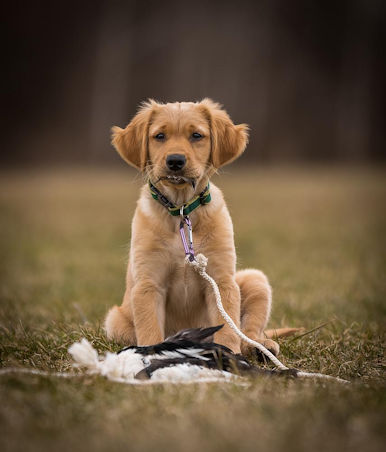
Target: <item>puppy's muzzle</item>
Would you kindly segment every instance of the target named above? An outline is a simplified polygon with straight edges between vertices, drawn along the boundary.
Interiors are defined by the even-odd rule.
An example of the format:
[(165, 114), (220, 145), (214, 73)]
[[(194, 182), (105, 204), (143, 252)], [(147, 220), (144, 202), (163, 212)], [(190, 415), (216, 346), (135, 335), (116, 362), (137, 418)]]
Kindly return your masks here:
[(180, 154), (172, 154), (167, 156), (166, 160), (166, 164), (169, 170), (174, 171), (179, 171), (183, 169), (185, 167), (186, 163), (186, 159), (184, 155)]

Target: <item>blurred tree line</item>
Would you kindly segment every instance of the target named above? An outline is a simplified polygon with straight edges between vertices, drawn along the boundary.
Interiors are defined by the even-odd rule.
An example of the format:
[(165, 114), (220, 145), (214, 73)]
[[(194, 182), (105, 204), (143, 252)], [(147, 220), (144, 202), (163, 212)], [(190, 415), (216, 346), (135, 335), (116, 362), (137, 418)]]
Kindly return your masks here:
[(384, 157), (383, 125), (385, 92), (384, 40), (385, 30), (385, 2), (378, 0), (311, 1), (307, 0), (169, 1), (97, 1), (13, 2), (6, 5), (4, 13), (3, 41), (5, 47), (3, 135), (5, 146), (2, 155), (3, 164), (87, 163), (92, 164), (119, 162), (118, 158), (110, 149), (109, 130), (112, 125), (124, 126), (135, 112), (138, 103), (149, 97), (162, 101), (198, 100), (207, 96), (223, 103), (235, 122), (245, 122), (251, 125), (251, 141), (243, 162), (334, 161), (378, 161)]

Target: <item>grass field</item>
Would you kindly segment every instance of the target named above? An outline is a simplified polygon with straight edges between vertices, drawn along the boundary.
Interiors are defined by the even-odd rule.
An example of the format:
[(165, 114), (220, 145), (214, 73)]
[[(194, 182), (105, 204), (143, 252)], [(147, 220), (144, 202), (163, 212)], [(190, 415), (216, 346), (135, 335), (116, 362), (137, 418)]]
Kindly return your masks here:
[[(0, 376), (0, 430), (2, 451), (73, 450), (108, 450), (259, 451), (332, 450), (379, 451), (385, 447), (385, 406), (384, 352), (386, 243), (386, 185), (384, 169), (290, 168), (241, 170), (230, 167), (215, 181), (223, 188), (233, 217), (240, 268), (250, 266), (261, 268), (269, 277), (274, 290), (274, 305), (270, 326), (304, 326), (309, 333), (301, 337), (281, 340), (281, 359), (289, 365), (306, 370), (323, 372), (352, 380), (351, 385), (298, 380), (257, 380), (244, 387), (227, 384), (133, 387), (90, 376), (71, 380), (16, 374)], [(0, 297), (0, 365), (35, 368), (52, 371), (67, 371), (71, 366), (67, 346), (85, 335), (100, 352), (117, 349), (116, 345), (106, 341), (101, 326), (104, 314), (109, 306), (120, 301), (124, 290), (124, 278), (131, 219), (141, 181), (129, 170), (83, 170), (3, 172), (0, 183)]]

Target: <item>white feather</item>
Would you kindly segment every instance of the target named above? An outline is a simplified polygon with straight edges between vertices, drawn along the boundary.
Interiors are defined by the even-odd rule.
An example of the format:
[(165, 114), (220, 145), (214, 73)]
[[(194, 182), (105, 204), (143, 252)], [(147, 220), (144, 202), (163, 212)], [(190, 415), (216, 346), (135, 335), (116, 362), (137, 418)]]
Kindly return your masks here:
[(190, 356), (195, 358), (199, 358), (203, 360), (207, 360), (210, 359), (202, 356), (201, 357), (201, 353), (205, 350), (201, 349), (198, 349), (198, 348), (196, 349), (177, 349), (177, 352), (181, 353), (184, 356)]
[(178, 364), (178, 365), (166, 368), (159, 369), (152, 373), (152, 381), (185, 382), (190, 382), (204, 379), (229, 380), (235, 377), (232, 374), (224, 371), (209, 369), (200, 366), (187, 364)]
[(98, 356), (97, 352), (87, 340), (84, 338), (79, 342), (75, 343), (70, 346), (68, 350), (72, 356), (76, 364), (76, 365), (86, 367), (90, 370), (97, 370), (99, 362), (98, 361)]

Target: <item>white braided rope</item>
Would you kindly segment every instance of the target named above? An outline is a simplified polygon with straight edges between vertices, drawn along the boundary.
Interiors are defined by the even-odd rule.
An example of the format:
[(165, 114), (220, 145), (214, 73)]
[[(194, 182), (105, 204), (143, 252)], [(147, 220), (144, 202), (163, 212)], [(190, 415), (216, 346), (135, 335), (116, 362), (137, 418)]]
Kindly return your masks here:
[[(281, 370), (288, 370), (289, 368), (282, 363), (279, 359), (260, 343), (251, 339), (242, 332), (225, 310), (222, 303), (220, 291), (216, 282), (206, 271), (208, 260), (203, 254), (198, 254), (192, 262), (187, 256), (186, 262), (194, 268), (211, 286), (215, 296), (216, 304), (222, 316), (229, 326), (241, 339), (255, 347), (271, 360), (275, 366)], [(340, 378), (318, 373), (314, 373), (298, 371), (296, 376), (308, 378), (320, 378), (332, 380), (342, 383), (349, 383), (349, 381)]]
[(319, 378), (323, 379), (332, 380), (341, 383), (348, 384), (351, 382), (350, 381), (337, 377), (324, 374), (320, 373), (306, 372), (302, 371), (298, 371), (297, 374), (298, 377), (311, 378)]

